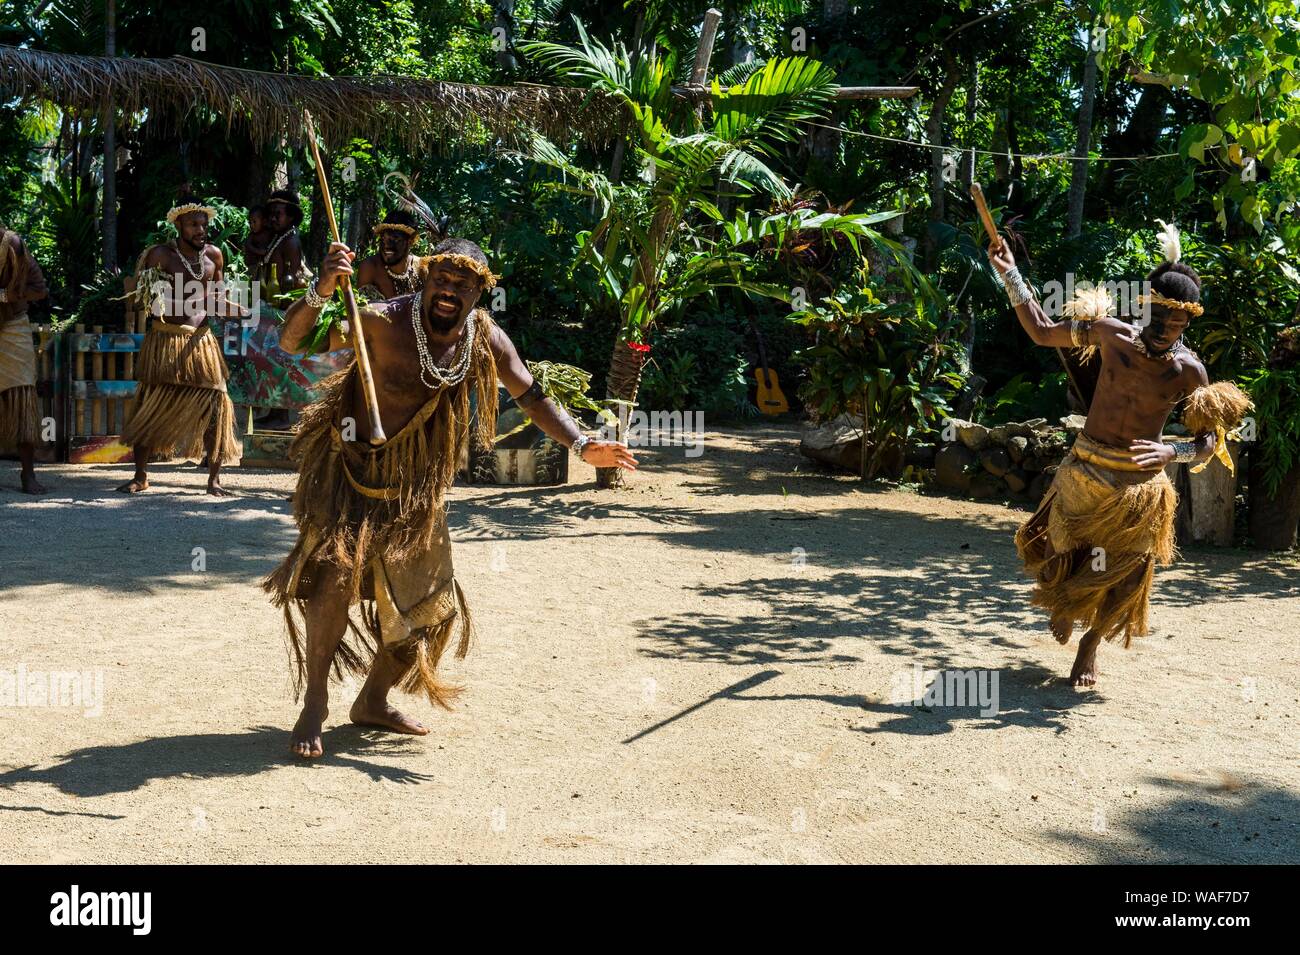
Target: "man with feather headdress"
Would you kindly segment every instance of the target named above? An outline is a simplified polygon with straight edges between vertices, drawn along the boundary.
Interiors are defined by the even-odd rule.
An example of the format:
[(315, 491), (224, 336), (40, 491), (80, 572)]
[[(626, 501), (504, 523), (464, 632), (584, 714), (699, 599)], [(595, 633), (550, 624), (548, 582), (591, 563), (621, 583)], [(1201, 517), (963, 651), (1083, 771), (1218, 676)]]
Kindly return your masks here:
[[(1084, 427), (1033, 516), (1017, 531), (1016, 546), (1028, 572), (1036, 581), (1033, 603), (1049, 612), (1052, 634), (1065, 645), (1077, 624), (1085, 626), (1071, 674), (1071, 684), (1087, 688), (1097, 682), (1096, 652), (1101, 641), (1123, 636), (1124, 646), (1148, 631), (1149, 600), (1156, 564), (1167, 564), (1175, 557), (1174, 524), (1178, 497), (1164, 467), (1174, 462), (1198, 463), (1193, 472), (1202, 469), (1213, 455), (1232, 469), (1225, 433), (1237, 426), (1252, 404), (1232, 382), (1210, 383), (1203, 364), (1181, 339), (1191, 319), (1202, 314), (1200, 277), (1182, 262), (1177, 230), (1161, 222), (1165, 261), (1147, 276), (1147, 290), (1138, 300), (1150, 317), (1130, 324), (1111, 316), (1113, 305), (1105, 290), (1092, 289), (1066, 308), (1067, 321), (1057, 322), (1046, 315), (1021, 276), (1005, 240), (990, 248), (989, 259), (1001, 274), (1020, 323), (1036, 345), (1095, 349), (1100, 357), (1100, 376)], [(1179, 406), (1192, 440), (1166, 441), (1161, 434), (1170, 415)]]
[(396, 208), (374, 227), (377, 249), (375, 254), (358, 262), (356, 269), (356, 287), (369, 300), (385, 300), (412, 293), (423, 286), (428, 263), (412, 253), (418, 238), (415, 215), (408, 211)]

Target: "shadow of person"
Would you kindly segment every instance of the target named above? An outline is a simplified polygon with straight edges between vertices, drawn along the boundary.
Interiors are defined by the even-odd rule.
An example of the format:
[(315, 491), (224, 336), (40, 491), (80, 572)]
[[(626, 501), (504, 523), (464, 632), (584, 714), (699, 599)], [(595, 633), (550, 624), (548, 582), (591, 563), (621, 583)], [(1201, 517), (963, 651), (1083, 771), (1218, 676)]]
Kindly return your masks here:
[[(924, 670), (924, 679), (912, 680), (919, 692), (902, 695), (894, 701), (864, 703), (863, 709), (890, 718), (875, 726), (855, 728), (857, 732), (929, 736), (952, 732), (959, 723), (968, 723), (974, 729), (1000, 729), (1015, 726), (1033, 729), (1051, 729), (1058, 735), (1068, 729), (1061, 717), (1067, 711), (1081, 706), (1094, 705), (1105, 700), (1098, 692), (1082, 693), (1073, 689), (1066, 678), (1037, 664), (1022, 662), (1013, 666), (980, 670)], [(901, 675), (906, 681), (911, 675), (903, 671)]]
[(32, 766), (12, 768), (0, 773), (0, 789), (10, 789), (26, 783), (43, 783), (69, 795), (88, 798), (134, 791), (157, 779), (209, 779), (250, 776), (282, 766), (344, 765), (357, 769), (376, 781), (385, 780), (397, 783), (420, 783), (433, 778), (405, 768), (383, 765), (365, 757), (407, 755), (420, 750), (410, 740), (348, 724), (330, 728), (324, 735), (326, 757), (309, 763), (295, 758), (288, 751), (289, 732), (283, 727), (258, 726), (242, 732), (153, 737), (123, 744), (84, 747), (60, 756), (54, 765), (42, 768)]

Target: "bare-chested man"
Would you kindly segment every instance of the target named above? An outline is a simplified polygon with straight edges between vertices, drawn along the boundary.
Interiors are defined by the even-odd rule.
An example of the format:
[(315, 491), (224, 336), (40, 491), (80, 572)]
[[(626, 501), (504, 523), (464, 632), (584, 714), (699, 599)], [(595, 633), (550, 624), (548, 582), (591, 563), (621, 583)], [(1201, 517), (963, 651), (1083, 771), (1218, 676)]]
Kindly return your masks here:
[(35, 447), (40, 435), (39, 409), (36, 390), (36, 357), (28, 314), (28, 303), (45, 298), (48, 293), (42, 272), (18, 234), (0, 225), (0, 450), (17, 449), (20, 461), (22, 490), (29, 494), (41, 494), (47, 489), (36, 479), (34, 467)]
[[(1206, 369), (1181, 338), (1191, 318), (1201, 313), (1200, 280), (1195, 271), (1179, 262), (1177, 232), (1165, 231), (1166, 261), (1148, 275), (1150, 321), (1142, 328), (1102, 314), (1056, 323), (1034, 300), (1005, 241), (990, 248), (989, 258), (1002, 275), (1023, 328), (1038, 346), (1098, 348), (1102, 368), (1085, 427), (1032, 518), (1019, 529), (1015, 540), (1026, 569), (1037, 581), (1033, 602), (1051, 613), (1051, 630), (1062, 645), (1070, 640), (1076, 622), (1086, 626), (1070, 676), (1073, 686), (1092, 687), (1097, 679), (1096, 654), (1100, 642), (1123, 634), (1125, 646), (1147, 631), (1148, 606), (1155, 565), (1172, 561), (1177, 494), (1163, 469), (1172, 462), (1207, 462), (1213, 454), (1231, 466), (1223, 437), (1250, 408), (1249, 399), (1231, 383), (1209, 384)], [(1179, 403), (1192, 440), (1167, 442), (1161, 436), (1171, 413)]]
[[(457, 690), (437, 679), (436, 664), (458, 630), (457, 656), (467, 652), (471, 626), (467, 604), (453, 573), (444, 501), (470, 437), (471, 393), (478, 407), (474, 441), (489, 444), (494, 436), (498, 379), (543, 431), (594, 466), (635, 469), (635, 459), (624, 444), (584, 437), (568, 414), (544, 396), (507, 337), (476, 303), (496, 281), (479, 246), (450, 238), (435, 248), (423, 288), (413, 294), (373, 304), (365, 310), (363, 324), (386, 443), (373, 448), (366, 403), (356, 363), (323, 384), (323, 398), (303, 413), (291, 452), (301, 471), (293, 503), (300, 536), (290, 555), (263, 585), (286, 614), (299, 689), (305, 683), (304, 706), (292, 733), (291, 751), (308, 759), (322, 755), (321, 729), (327, 713), (329, 675), (347, 670), (366, 677), (349, 716), (353, 722), (421, 736), (429, 730), (387, 703), (392, 686), (425, 693), (433, 703), (447, 707)], [(285, 349), (309, 340), (325, 303), (352, 268), (354, 254), (336, 242), (322, 265), (319, 282), (288, 310), (280, 341)], [(349, 347), (351, 340), (335, 326), (326, 345), (330, 350)], [(360, 622), (350, 620), (350, 606), (361, 603)], [(305, 622), (305, 640), (293, 611), (296, 605)], [(344, 639), (350, 628), (359, 642)]]
[(293, 191), (285, 189), (272, 192), (264, 204), (265, 221), (272, 236), (264, 254), (254, 256), (249, 262), (250, 273), (264, 284), (269, 283), (273, 269), (278, 289), (282, 292), (303, 287), (309, 276), (304, 266), (302, 248), (297, 228), (305, 217), (297, 197)]
[[(135, 476), (117, 490), (136, 494), (149, 488), (147, 466), (151, 453), (177, 454), (196, 460), (203, 454), (208, 462), (207, 493), (216, 497), (229, 494), (220, 484), (220, 467), (238, 460), (243, 450), (234, 428), (234, 409), (226, 388), (228, 371), (219, 345), (207, 321), (214, 302), (217, 314), (229, 313), (225, 295), (219, 291), (225, 268), (221, 250), (207, 242), (207, 231), (213, 209), (183, 198), (166, 216), (178, 233), (174, 241), (145, 249), (136, 264), (137, 282), (162, 282), (166, 286), (158, 298), (162, 314), (153, 321), (146, 334), (137, 364), (137, 390), (128, 412), (123, 441), (133, 447)], [(177, 279), (181, 284), (181, 296), (176, 295)]]
[(393, 210), (373, 230), (377, 238), (377, 252), (357, 263), (355, 271), (355, 286), (367, 298), (373, 300), (385, 300), (412, 293), (423, 287), (426, 269), (425, 263), (411, 252), (418, 238), (415, 216), (405, 210)]

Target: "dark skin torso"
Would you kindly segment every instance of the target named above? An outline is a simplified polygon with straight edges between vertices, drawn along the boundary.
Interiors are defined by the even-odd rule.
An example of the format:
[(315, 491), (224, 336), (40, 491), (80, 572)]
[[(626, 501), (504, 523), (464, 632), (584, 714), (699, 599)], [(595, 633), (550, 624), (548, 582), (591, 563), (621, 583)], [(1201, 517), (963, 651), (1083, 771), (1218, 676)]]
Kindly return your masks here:
[(1209, 380), (1205, 369), (1193, 352), (1184, 348), (1168, 360), (1146, 356), (1132, 340), (1133, 328), (1110, 318), (1095, 322), (1095, 340), (1100, 338), (1101, 376), (1087, 416), (1086, 434), (1101, 442), (1125, 448), (1136, 439), (1158, 441), (1176, 404)]
[[(380, 256), (376, 254), (368, 257), (360, 262), (356, 268), (354, 285), (359, 288), (372, 285), (379, 289), (384, 299), (390, 299), (404, 293), (399, 291)], [(402, 271), (411, 263), (409, 258), (403, 265)]]
[[(187, 270), (179, 252), (169, 246), (159, 245), (150, 250), (143, 264), (145, 268), (159, 268), (169, 275), (180, 276), (183, 282), (196, 281), (192, 271)], [(224, 268), (223, 258), (219, 249), (211, 245), (204, 245), (202, 252), (202, 271), (205, 290), (222, 279)], [(201, 308), (200, 313), (192, 316), (185, 314), (184, 308), (175, 308), (172, 313), (165, 314), (164, 319), (168, 324), (181, 324), (197, 328), (207, 319)], [(182, 246), (186, 253), (192, 256), (195, 250)], [(190, 267), (194, 268), (194, 259), (190, 257)], [(166, 294), (170, 302), (171, 294), (170, 289)]]
[[(369, 354), (381, 419), (386, 433), (390, 438), (409, 422), (435, 393), (421, 381), (421, 367), (414, 329), (407, 312), (392, 316), (366, 308), (362, 314), (364, 334)], [(438, 336), (426, 325), (425, 330), (429, 351), (435, 362), (444, 366), (450, 363), (464, 337), (465, 323), (461, 322), (458, 327), (446, 336)], [(367, 441), (370, 436), (369, 420), (360, 376), (355, 376), (349, 405), (344, 410), (357, 422), (357, 441)], [(502, 333), (494, 327), (493, 350), (499, 362), (506, 357), (500, 341)]]
[(294, 278), (302, 272), (302, 248), (297, 234), (291, 234), (284, 237), (269, 257), (265, 258), (260, 265), (260, 273), (264, 280), (270, 276), (273, 265), (281, 289), (297, 288), (301, 283)]

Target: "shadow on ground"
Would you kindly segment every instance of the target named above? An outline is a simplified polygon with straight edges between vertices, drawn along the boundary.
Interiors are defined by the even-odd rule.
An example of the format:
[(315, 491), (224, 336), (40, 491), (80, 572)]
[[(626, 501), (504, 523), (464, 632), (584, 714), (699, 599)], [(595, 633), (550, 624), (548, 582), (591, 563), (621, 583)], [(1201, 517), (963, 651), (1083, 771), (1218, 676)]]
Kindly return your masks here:
[(1153, 809), (1104, 812), (1104, 831), (1089, 835), (1057, 831), (1052, 837), (1079, 849), (1085, 856), (1078, 861), (1111, 864), (1152, 863), (1163, 864), (1300, 863), (1300, 798), (1294, 792), (1266, 784), (1246, 781), (1230, 786), (1154, 777), (1144, 781), (1167, 791), (1171, 796)]
[[(180, 735), (149, 738), (122, 744), (85, 747), (62, 755), (52, 767), (15, 767), (0, 773), (0, 791), (31, 783), (49, 784), (65, 794), (84, 798), (136, 791), (156, 779), (209, 779), (252, 776), (287, 764), (308, 771), (319, 766), (354, 768), (376, 782), (419, 783), (433, 778), (404, 768), (374, 762), (370, 757), (404, 757), (420, 751), (408, 739), (347, 724), (330, 728), (322, 735), (326, 756), (306, 762), (288, 753), (289, 733), (284, 727), (258, 726), (243, 732)], [(0, 806), (0, 812), (31, 808)]]

